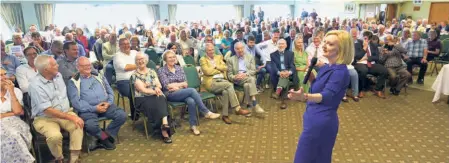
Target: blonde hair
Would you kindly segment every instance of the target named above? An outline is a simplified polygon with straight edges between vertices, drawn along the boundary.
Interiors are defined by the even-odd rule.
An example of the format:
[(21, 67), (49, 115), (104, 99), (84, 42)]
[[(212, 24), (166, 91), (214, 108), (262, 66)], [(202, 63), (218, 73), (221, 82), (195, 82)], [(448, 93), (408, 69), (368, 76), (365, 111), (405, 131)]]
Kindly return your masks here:
[(343, 30), (333, 30), (335, 31), (331, 31), (326, 34), (326, 37), (331, 35), (335, 35), (336, 36), (338, 40), (338, 44), (339, 50), (337, 55), (337, 59), (336, 63), (339, 64), (344, 64), (348, 65), (351, 64), (354, 58), (355, 49), (354, 48), (354, 43), (351, 36), (350, 37), (349, 33)]

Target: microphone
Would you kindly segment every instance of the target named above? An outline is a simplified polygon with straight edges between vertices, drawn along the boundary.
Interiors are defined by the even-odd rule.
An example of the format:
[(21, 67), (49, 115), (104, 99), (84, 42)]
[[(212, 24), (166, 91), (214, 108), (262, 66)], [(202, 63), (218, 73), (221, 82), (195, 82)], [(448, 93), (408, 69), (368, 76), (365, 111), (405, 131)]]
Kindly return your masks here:
[(303, 84), (306, 84), (310, 76), (311, 72), (315, 66), (318, 60), (319, 59), (315, 56), (311, 59), (311, 63), (310, 65), (303, 81)]

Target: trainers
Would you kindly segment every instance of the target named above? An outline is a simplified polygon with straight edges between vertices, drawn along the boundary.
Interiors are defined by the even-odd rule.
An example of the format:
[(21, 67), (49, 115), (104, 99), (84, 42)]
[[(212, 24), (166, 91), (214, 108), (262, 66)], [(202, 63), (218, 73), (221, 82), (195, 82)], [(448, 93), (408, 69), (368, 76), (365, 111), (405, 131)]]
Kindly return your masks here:
[(198, 128), (196, 127), (198, 126), (192, 126), (191, 128), (191, 132), (192, 131), (194, 135), (200, 135), (200, 132)]
[(220, 117), (221, 115), (216, 113), (210, 112), (208, 112), (205, 116), (205, 118), (210, 119), (215, 119)]
[(98, 142), (99, 146), (100, 146), (106, 149), (107, 150), (112, 150), (116, 149), (116, 146), (109, 141), (108, 139), (104, 139), (104, 140), (99, 139)]
[(267, 83), (265, 86), (265, 89), (269, 89), (270, 87)]
[(265, 113), (265, 111), (261, 108), (259, 104), (258, 103), (255, 107), (255, 112), (259, 114)]

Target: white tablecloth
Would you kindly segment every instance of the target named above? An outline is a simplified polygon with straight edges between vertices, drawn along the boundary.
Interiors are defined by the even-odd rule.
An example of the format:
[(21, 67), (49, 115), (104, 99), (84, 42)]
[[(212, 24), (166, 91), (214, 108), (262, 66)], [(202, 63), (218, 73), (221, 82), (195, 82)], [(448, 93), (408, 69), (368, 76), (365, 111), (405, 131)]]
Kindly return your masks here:
[(434, 102), (438, 101), (441, 95), (442, 94), (449, 95), (449, 64), (445, 64), (439, 73), (434, 83), (433, 84), (432, 89), (436, 92), (432, 101), (433, 102)]

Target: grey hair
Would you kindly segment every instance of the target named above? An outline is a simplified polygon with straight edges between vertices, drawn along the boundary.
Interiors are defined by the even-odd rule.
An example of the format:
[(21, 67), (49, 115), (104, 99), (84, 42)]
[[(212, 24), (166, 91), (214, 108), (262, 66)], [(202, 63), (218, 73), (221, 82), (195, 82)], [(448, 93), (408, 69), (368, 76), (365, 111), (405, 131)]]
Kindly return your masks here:
[[(149, 61), (149, 56), (147, 55), (142, 54), (144, 53), (137, 53), (135, 59), (135, 63), (137, 64), (138, 55), (139, 56), (143, 56), (146, 63), (150, 62)], [(166, 53), (165, 51), (163, 55)], [(172, 50), (167, 50), (170, 51)]]
[(89, 59), (87, 57), (83, 56), (79, 57), (78, 57), (75, 62), (78, 67), (79, 63), (79, 62), (81, 58), (84, 58)]
[(228, 33), (230, 37), (230, 31), (229, 30), (225, 30), (223, 33), (224, 36), (227, 32)]
[(12, 38), (17, 37), (21, 37), (23, 36), (19, 33), (13, 33)]
[(236, 50), (237, 46), (237, 45), (241, 45), (244, 46), (242, 42), (238, 42), (234, 44), (234, 50)]
[(51, 45), (52, 49), (54, 47), (63, 48), (63, 42), (59, 40), (54, 40)]
[(48, 67), (50, 61), (53, 57), (49, 55), (39, 55), (35, 58), (34, 63), (34, 64), (39, 73), (42, 74), (44, 70), (44, 69)]

